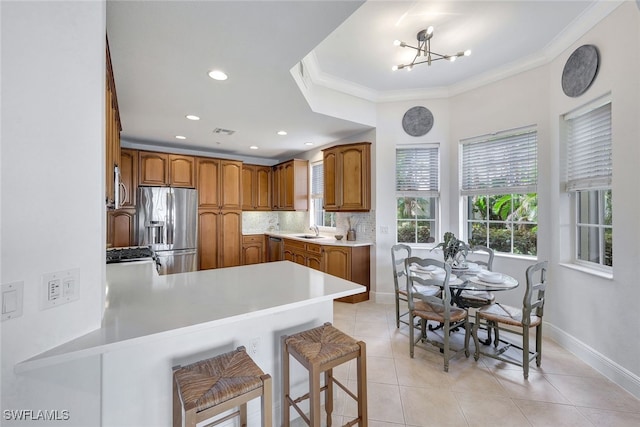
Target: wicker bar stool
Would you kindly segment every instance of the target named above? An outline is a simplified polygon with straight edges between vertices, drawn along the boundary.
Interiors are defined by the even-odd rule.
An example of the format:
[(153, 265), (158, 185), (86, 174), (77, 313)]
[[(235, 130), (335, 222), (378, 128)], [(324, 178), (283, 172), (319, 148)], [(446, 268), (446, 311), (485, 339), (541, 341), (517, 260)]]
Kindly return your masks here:
[(204, 360), (182, 367), (178, 366), (173, 368), (173, 427), (194, 427), (199, 423), (238, 406), (238, 410), (208, 425), (216, 425), (239, 415), (241, 427), (245, 427), (247, 423), (247, 402), (261, 396), (262, 408), (262, 427), (272, 427), (272, 380), (270, 375), (264, 373), (247, 354), (244, 347), (238, 347), (238, 349), (209, 359)]
[[(294, 408), (308, 425), (312, 427), (321, 427), (321, 409), (320, 398), (321, 392), (325, 391), (325, 405), (327, 421), (327, 426), (331, 426), (331, 417), (333, 409), (333, 383), (341, 388), (358, 403), (358, 417), (344, 426), (357, 425), (367, 427), (366, 347), (364, 341), (357, 341), (334, 327), (329, 322), (321, 326), (289, 336), (282, 336), (282, 426), (288, 427), (290, 423), (290, 407)], [(294, 399), (290, 395), (289, 364), (290, 354), (309, 372), (309, 393)], [(357, 397), (340, 382), (333, 377), (333, 368), (353, 359), (357, 359)], [(308, 418), (299, 407), (298, 403), (310, 399), (310, 410)], [(320, 382), (320, 375), (324, 373), (325, 385), (321, 387)]]

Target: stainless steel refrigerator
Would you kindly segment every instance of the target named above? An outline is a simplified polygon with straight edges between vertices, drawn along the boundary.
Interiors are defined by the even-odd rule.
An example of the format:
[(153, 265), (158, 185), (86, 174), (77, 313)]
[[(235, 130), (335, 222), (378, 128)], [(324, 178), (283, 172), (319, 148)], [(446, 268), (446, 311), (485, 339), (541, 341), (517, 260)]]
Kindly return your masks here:
[(137, 243), (141, 246), (150, 246), (155, 252), (160, 264), (159, 274), (170, 274), (197, 270), (197, 191), (193, 189), (162, 187), (139, 187), (138, 192), (137, 215)]

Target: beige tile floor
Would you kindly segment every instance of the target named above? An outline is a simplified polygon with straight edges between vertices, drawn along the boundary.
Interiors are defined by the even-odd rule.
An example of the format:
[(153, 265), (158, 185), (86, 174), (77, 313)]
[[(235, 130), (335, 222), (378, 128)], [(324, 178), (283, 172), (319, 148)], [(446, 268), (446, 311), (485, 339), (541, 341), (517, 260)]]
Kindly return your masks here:
[[(374, 427), (420, 426), (609, 426), (640, 426), (640, 401), (549, 339), (544, 339), (542, 367), (537, 368), (534, 363), (528, 381), (524, 380), (520, 367), (481, 357), (478, 362), (474, 361), (472, 346), (470, 358), (466, 358), (462, 355), (451, 361), (448, 374), (443, 371), (443, 360), (440, 354), (416, 347), (414, 359), (409, 358), (408, 329), (406, 325), (396, 330), (394, 306), (366, 302), (357, 304), (334, 303), (334, 326), (367, 344), (367, 362), (369, 426)], [(340, 391), (335, 397), (333, 425), (341, 425), (357, 414), (356, 404)], [(355, 390), (355, 362), (336, 368), (334, 373), (337, 378), (345, 380), (351, 389)], [(292, 425), (305, 425), (299, 419)]]

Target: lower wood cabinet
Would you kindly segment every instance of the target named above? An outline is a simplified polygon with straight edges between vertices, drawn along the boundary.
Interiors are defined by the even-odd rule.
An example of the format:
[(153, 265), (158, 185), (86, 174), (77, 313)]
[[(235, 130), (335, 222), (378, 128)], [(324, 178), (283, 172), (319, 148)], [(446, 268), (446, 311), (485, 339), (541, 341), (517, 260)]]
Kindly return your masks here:
[(199, 209), (198, 214), (198, 244), (199, 270), (236, 266), (241, 265), (241, 251), (242, 247), (241, 238), (241, 211), (228, 211), (217, 209)]
[(368, 300), (370, 287), (370, 246), (364, 246), (354, 247), (344, 246), (322, 245), (284, 238), (284, 259), (363, 285), (367, 288), (366, 292), (338, 299), (338, 301), (354, 303)]
[(242, 265), (248, 265), (266, 262), (265, 249), (265, 237), (262, 233), (257, 235), (242, 235)]
[(128, 209), (123, 209), (107, 211), (107, 247), (125, 247), (134, 245), (135, 219), (135, 208), (130, 208)]

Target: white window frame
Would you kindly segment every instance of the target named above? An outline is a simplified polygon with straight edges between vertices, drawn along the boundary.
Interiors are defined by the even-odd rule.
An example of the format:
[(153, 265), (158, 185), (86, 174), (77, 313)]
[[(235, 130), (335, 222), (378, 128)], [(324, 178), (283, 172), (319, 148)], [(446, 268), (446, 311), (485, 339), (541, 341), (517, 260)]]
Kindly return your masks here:
[[(536, 194), (536, 204), (538, 195), (537, 188), (537, 125), (532, 125), (523, 127), (460, 140), (460, 158), (459, 162), (461, 194), (464, 207), (464, 230), (462, 234), (468, 242), (469, 238), (469, 226), (474, 223), (486, 223), (486, 233), (485, 244), (491, 246), (490, 235), (490, 224), (503, 224), (508, 228), (512, 226), (510, 252), (495, 251), (497, 254), (514, 255), (529, 258), (537, 258), (537, 246), (535, 255), (514, 253), (514, 225), (520, 224), (537, 226), (537, 221), (517, 220), (492, 220), (488, 219), (478, 220), (470, 217), (469, 212), (471, 198), (475, 196), (484, 196), (488, 198), (492, 196)], [(510, 210), (513, 212), (513, 203)]]
[[(613, 168), (612, 159), (612, 120), (611, 113), (612, 107), (610, 93), (563, 116), (563, 141), (566, 152), (565, 172), (566, 191), (572, 199), (572, 213), (571, 217), (572, 231), (571, 263), (589, 269), (612, 273), (613, 267), (605, 264), (606, 232), (613, 229), (613, 224), (607, 224), (605, 220), (605, 193), (610, 192)], [(596, 229), (598, 237), (597, 246), (598, 262), (579, 258), (581, 230), (585, 228)], [(596, 222), (581, 223), (581, 210), (579, 193), (592, 192), (596, 195), (597, 211)], [(611, 211), (614, 203), (611, 201)]]
[[(336, 231), (336, 212), (329, 212), (333, 219), (334, 227), (321, 224), (316, 224), (316, 215), (317, 213), (316, 208), (320, 208), (321, 214), (323, 218), (326, 213), (323, 207), (323, 185), (324, 183), (323, 160), (310, 163), (310, 201), (311, 203), (309, 213), (309, 226), (317, 225), (320, 230), (325, 231)], [(322, 171), (321, 176), (319, 178), (316, 172), (314, 174), (314, 169)]]
[[(440, 161), (440, 144), (436, 143), (429, 144), (400, 144), (396, 146), (396, 153), (394, 165), (395, 169), (394, 177), (396, 192), (395, 190), (396, 228), (395, 239), (398, 243), (398, 224), (400, 220), (413, 221), (416, 223), (415, 232), (415, 238), (413, 242), (401, 242), (412, 246), (421, 247), (427, 247), (434, 246), (440, 234)], [(428, 157), (422, 160), (428, 164), (435, 164), (436, 170), (431, 170), (418, 176), (411, 177), (403, 182), (398, 182), (398, 152), (404, 150), (423, 150)], [(398, 199), (402, 197), (434, 199), (434, 205), (432, 209), (434, 213), (434, 218), (422, 219), (402, 219), (398, 218), (397, 211)], [(433, 227), (430, 231), (430, 237), (433, 241), (418, 243), (418, 232), (417, 225), (418, 221), (424, 221), (433, 223)]]

